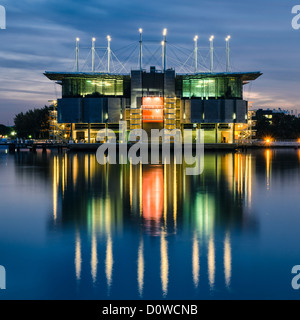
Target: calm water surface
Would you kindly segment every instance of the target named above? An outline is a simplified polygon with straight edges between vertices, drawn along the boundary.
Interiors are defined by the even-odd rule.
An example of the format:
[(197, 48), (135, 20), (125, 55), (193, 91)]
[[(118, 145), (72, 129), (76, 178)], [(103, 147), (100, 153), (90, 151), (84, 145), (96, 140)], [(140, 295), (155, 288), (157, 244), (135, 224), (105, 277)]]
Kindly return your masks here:
[(300, 292), (291, 288), (291, 268), (300, 262), (300, 150), (261, 150), (244, 153), (206, 153), (204, 173), (199, 176), (186, 176), (184, 165), (98, 165), (94, 154), (58, 154), (54, 152), (32, 154), (28, 152), (11, 155), (0, 149), (0, 265), (5, 266), (7, 274), (7, 290), (0, 290), (0, 299), (270, 299), (300, 299)]

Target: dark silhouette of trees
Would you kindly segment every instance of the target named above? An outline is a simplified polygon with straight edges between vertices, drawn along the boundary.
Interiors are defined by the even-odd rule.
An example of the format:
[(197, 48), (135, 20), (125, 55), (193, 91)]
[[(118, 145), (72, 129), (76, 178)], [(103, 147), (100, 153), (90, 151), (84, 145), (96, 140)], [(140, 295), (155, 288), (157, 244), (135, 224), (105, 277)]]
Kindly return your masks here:
[(290, 115), (286, 115), (282, 113), (277, 114), (273, 114), (271, 119), (266, 118), (264, 115), (258, 115), (256, 121), (256, 125), (255, 130), (257, 130), (256, 135), (257, 139), (262, 139), (269, 136), (275, 139), (300, 139), (300, 119)]
[(5, 136), (10, 134), (11, 132), (12, 130), (13, 132), (12, 128), (6, 126), (2, 124), (0, 124), (0, 135), (1, 135)]
[(49, 107), (45, 106), (44, 108), (38, 109), (30, 110), (25, 113), (22, 112), (16, 115), (14, 119), (15, 127), (16, 132), (18, 137), (23, 138), (27, 138), (30, 136), (35, 139), (41, 138), (45, 138), (45, 139), (49, 138)]

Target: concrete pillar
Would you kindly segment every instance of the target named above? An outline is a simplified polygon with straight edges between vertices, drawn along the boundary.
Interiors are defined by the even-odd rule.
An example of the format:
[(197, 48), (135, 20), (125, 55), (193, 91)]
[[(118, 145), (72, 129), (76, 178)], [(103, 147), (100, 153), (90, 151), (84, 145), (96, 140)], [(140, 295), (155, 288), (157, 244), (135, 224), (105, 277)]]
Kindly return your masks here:
[(89, 122), (88, 127), (88, 143), (90, 143), (90, 135), (91, 125)]
[(235, 142), (235, 123), (233, 123), (233, 140), (232, 140), (234, 144)]

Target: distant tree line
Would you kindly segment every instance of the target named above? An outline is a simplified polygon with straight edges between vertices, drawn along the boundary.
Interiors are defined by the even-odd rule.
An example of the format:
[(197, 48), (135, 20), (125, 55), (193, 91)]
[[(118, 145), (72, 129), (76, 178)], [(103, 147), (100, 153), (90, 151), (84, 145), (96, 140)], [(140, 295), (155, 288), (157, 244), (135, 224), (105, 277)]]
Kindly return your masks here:
[(45, 139), (49, 138), (49, 112), (50, 108), (46, 106), (42, 108), (30, 110), (25, 113), (22, 112), (16, 115), (14, 119), (15, 128), (16, 134), (17, 132), (17, 137), (22, 138), (27, 138), (31, 137), (34, 139)]
[(300, 118), (294, 117), (296, 116), (286, 115), (282, 113), (273, 114), (271, 119), (267, 118), (263, 115), (258, 115), (256, 119), (256, 125), (254, 129), (256, 130), (256, 137), (259, 139), (263, 139), (268, 136), (276, 139), (300, 139)]
[(0, 135), (4, 136), (9, 135), (11, 134), (9, 133), (11, 133), (13, 129), (10, 127), (8, 127), (2, 124), (0, 124)]

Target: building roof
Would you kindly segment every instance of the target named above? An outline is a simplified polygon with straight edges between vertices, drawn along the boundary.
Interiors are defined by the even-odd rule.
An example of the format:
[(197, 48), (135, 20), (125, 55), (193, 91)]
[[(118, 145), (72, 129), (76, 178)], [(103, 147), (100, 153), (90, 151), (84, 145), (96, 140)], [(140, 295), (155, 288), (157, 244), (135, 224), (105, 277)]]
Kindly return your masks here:
[(129, 77), (129, 74), (114, 74), (110, 73), (90, 72), (52, 72), (46, 71), (44, 74), (47, 78), (51, 80), (60, 81), (64, 79), (65, 78), (83, 78), (81, 77), (90, 78), (100, 77), (103, 78), (117, 78), (121, 79), (125, 77)]
[[(129, 74), (114, 74), (110, 73), (90, 72), (51, 72), (47, 71), (43, 74), (50, 80), (60, 81), (66, 78), (83, 78), (81, 77), (90, 78), (100, 77), (103, 78), (117, 78), (121, 79), (125, 77), (129, 77)], [(255, 80), (263, 74), (259, 70), (254, 72), (225, 72), (213, 73), (209, 72), (203, 73), (179, 74), (176, 75), (191, 79), (195, 78), (222, 77), (229, 77), (227, 76), (235, 77), (241, 77), (244, 83)]]
[(246, 82), (255, 80), (263, 74), (259, 71), (254, 71), (256, 72), (225, 72), (213, 73), (209, 72), (203, 73), (183, 74), (179, 74), (182, 76), (186, 78), (191, 78), (189, 79), (198, 78), (225, 77), (241, 77), (243, 82)]

